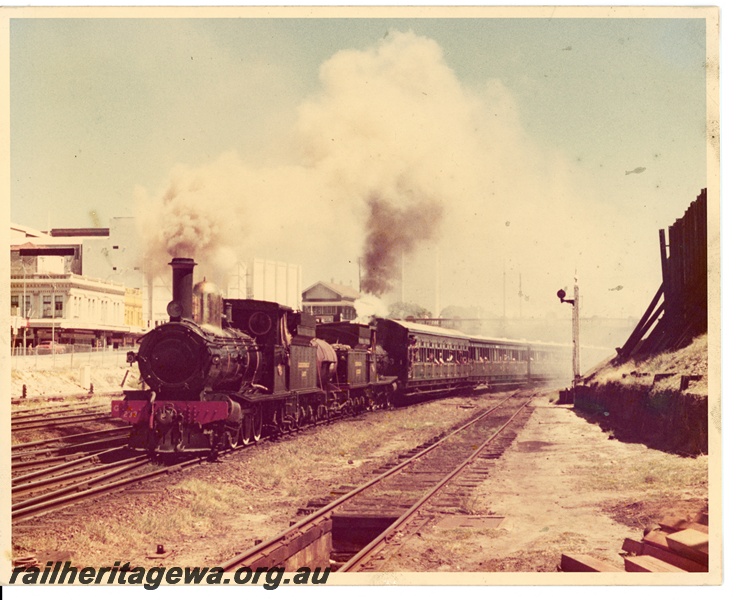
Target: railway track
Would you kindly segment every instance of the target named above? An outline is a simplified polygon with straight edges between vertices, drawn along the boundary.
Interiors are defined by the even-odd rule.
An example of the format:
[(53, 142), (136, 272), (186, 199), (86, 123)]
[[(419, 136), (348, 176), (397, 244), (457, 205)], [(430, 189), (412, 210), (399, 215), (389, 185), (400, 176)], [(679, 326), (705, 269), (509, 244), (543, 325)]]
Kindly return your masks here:
[(23, 419), (38, 415), (60, 415), (65, 413), (76, 412), (99, 406), (99, 402), (89, 400), (84, 402), (74, 403), (70, 403), (56, 404), (51, 406), (47, 405), (41, 407), (37, 407), (22, 409), (16, 409), (12, 410), (12, 420)]
[[(348, 491), (333, 501), (314, 503), (302, 513), (311, 513), (278, 535), (231, 559), (221, 565), (225, 570), (234, 570), (241, 567), (258, 568), (289, 564), (288, 559), (316, 544), (331, 530), (334, 543), (334, 565), (344, 563), (341, 570), (357, 570), (369, 563), (361, 562), (374, 556), (392, 530), (405, 525), (432, 499), (440, 500), (444, 491), (465, 472), (468, 481), (483, 477), (479, 469), (466, 473), (476, 459), (495, 460), (516, 436), (515, 426), (522, 426), (532, 410), (527, 406), (536, 393), (519, 390), (465, 424), (439, 439), (424, 444), (411, 453), (401, 455), (398, 462), (385, 465), (371, 481)], [(343, 522), (343, 530), (356, 537), (361, 538), (359, 531), (368, 522), (380, 527), (381, 534), (372, 536), (362, 542), (361, 547), (373, 544), (366, 558), (356, 559), (335, 554), (338, 522)], [(451, 501), (457, 503), (464, 498), (463, 492)]]
[[(11, 464), (13, 476), (17, 477), (21, 473), (62, 465), (124, 444), (131, 429), (129, 425), (112, 418), (107, 407), (103, 407), (97, 402), (76, 404), (72, 402), (53, 407), (31, 408), (12, 412), (11, 431), (16, 443), (11, 446)], [(99, 427), (106, 424), (119, 425), (105, 428)], [(48, 433), (56, 437), (45, 438)]]
[[(120, 490), (137, 483), (159, 477), (197, 465), (207, 460), (208, 456), (202, 455), (165, 466), (158, 465), (141, 453), (133, 453), (127, 449), (126, 444), (131, 426), (125, 426), (21, 444), (13, 445), (12, 466), (12, 519), (14, 523), (25, 521), (33, 517), (73, 505), (89, 498)], [(221, 451), (221, 455), (231, 454), (256, 444), (252, 442), (245, 446)], [(123, 458), (106, 465), (106, 457), (119, 453)], [(331, 419), (314, 426), (330, 424), (335, 419)]]
[(110, 415), (110, 410), (100, 410), (102, 411), (86, 412), (81, 414), (53, 416), (30, 416), (11, 420), (11, 432), (14, 434), (23, 431), (74, 426), (85, 423), (100, 422), (106, 422), (114, 420)]
[[(143, 453), (130, 451), (126, 444), (131, 427), (126, 426), (22, 444), (13, 446), (12, 463), (11, 515), (14, 523), (24, 521), (36, 516), (74, 505), (86, 499), (120, 490), (137, 483), (165, 476), (202, 463), (210, 459), (205, 453), (192, 458), (176, 460), (172, 465), (160, 466)], [(231, 454), (256, 444), (252, 442), (244, 446), (221, 451), (220, 456)], [(106, 456), (117, 452), (124, 457), (107, 464), (101, 464)], [(87, 438), (96, 438), (88, 441), (80, 441)]]
[(47, 457), (34, 460), (30, 460), (15, 466), (11, 482), (13, 486), (17, 483), (24, 482), (83, 467), (87, 465), (97, 464), (104, 460), (104, 455), (111, 453), (122, 451), (126, 448), (125, 444), (98, 452), (80, 453), (65, 456), (53, 457)]
[(57, 458), (59, 463), (68, 460), (71, 455), (87, 452), (97, 451), (126, 443), (131, 426), (122, 426), (81, 433), (67, 435), (59, 437), (16, 444), (11, 447), (11, 465), (12, 469), (26, 468), (35, 462), (47, 459), (46, 462), (50, 463)]
[[(116, 491), (145, 480), (163, 476), (203, 461), (203, 458), (192, 459), (170, 466), (154, 468), (151, 459), (144, 455), (137, 455), (105, 466), (76, 471), (67, 474), (13, 487), (12, 492), (11, 518), (14, 523), (23, 521), (53, 511), (76, 504), (84, 500)], [(134, 475), (129, 474), (136, 470), (145, 471)], [(31, 496), (33, 490), (44, 492)]]
[[(12, 498), (11, 515), (14, 523), (25, 521), (36, 516), (74, 505), (86, 499), (120, 490), (137, 483), (161, 477), (203, 463), (211, 458), (204, 454), (188, 459), (176, 459), (173, 464), (161, 466), (142, 453), (129, 450), (126, 443), (132, 426), (124, 426), (13, 445), (12, 450)], [(55, 416), (44, 420), (37, 428), (61, 423), (66, 427), (74, 417)], [(220, 451), (219, 456), (230, 454), (254, 446), (256, 441), (245, 445)], [(75, 422), (86, 422), (92, 419), (111, 418), (105, 414), (88, 415)], [(116, 453), (123, 457), (104, 465), (106, 457)], [(267, 438), (273, 440), (292, 435), (296, 430)], [(337, 419), (329, 419), (312, 426), (328, 424)], [(24, 417), (32, 421), (35, 416)]]
[(339, 572), (379, 571), (383, 562), (396, 552), (407, 535), (419, 531), (439, 513), (463, 513), (465, 500), (470, 495), (471, 489), (486, 478), (487, 468), (483, 463), (487, 463), (500, 457), (517, 435), (516, 426), (522, 426), (528, 419), (532, 411), (529, 406), (530, 398), (523, 403), (499, 416), (505, 419), (503, 423), (497, 424), (481, 438), (476, 437), (471, 448), (476, 448), (470, 455), (467, 448), (464, 456), (457, 453), (458, 463), (438, 481), (413, 497), (415, 501), (409, 506), (403, 504), (405, 511), (389, 526), (340, 566)]
[[(93, 394), (86, 392), (75, 394), (63, 394), (44, 396), (18, 397), (11, 399), (11, 404), (16, 405), (28, 402), (49, 401), (62, 401), (70, 399), (88, 400), (93, 397), (102, 398), (113, 398), (122, 397), (123, 391), (115, 390), (111, 391), (96, 392)], [(26, 409), (18, 409), (22, 411)]]

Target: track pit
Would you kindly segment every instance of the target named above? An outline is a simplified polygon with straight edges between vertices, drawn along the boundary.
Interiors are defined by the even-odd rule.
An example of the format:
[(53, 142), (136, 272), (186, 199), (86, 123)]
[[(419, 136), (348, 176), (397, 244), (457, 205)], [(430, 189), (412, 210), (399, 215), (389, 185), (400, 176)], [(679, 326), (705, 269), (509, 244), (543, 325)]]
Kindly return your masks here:
[(394, 515), (370, 514), (333, 514), (332, 519), (332, 546), (330, 557), (333, 564), (343, 564), (349, 560), (364, 547), (390, 527), (400, 516), (401, 516), (399, 513)]

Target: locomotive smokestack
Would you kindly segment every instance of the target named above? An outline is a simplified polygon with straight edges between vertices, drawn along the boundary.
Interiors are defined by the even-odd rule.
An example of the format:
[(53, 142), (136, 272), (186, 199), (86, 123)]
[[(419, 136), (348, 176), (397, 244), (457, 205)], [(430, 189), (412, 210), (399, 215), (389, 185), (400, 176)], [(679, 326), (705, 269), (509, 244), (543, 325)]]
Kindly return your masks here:
[(180, 314), (174, 314), (167, 308), (171, 318), (187, 318), (191, 319), (193, 315), (192, 309), (193, 295), (193, 272), (196, 264), (193, 258), (173, 258), (169, 265), (172, 267), (173, 297), (172, 307), (177, 302), (181, 308)]

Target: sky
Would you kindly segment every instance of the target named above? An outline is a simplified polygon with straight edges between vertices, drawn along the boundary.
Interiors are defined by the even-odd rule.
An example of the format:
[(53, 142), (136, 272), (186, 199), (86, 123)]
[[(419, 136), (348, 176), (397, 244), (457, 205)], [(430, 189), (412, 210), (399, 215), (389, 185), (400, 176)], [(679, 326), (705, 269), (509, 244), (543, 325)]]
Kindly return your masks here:
[(670, 18), (666, 9), (660, 18), (510, 18), (12, 19), (10, 23), (10, 221), (38, 228), (107, 226), (112, 216), (136, 216), (141, 224), (142, 262), (154, 271), (162, 271), (172, 254), (191, 254), (217, 280), (240, 256), (253, 255), (301, 264), (305, 286), (321, 278), (359, 287), (360, 262), (364, 288), (390, 300), (403, 298), (429, 307), (474, 306), (501, 315), (555, 315), (561, 310), (555, 292), (579, 282), (584, 316), (640, 316), (660, 284), (658, 230), (673, 224), (708, 183), (706, 98), (706, 26), (703, 18)]

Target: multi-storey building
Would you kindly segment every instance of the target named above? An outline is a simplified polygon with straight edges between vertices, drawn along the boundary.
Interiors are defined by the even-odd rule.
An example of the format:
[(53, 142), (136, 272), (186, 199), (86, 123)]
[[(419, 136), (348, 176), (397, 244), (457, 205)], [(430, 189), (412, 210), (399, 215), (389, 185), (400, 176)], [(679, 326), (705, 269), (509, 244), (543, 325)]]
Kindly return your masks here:
[(68, 273), (39, 273), (11, 274), (10, 296), (11, 316), (21, 316), (20, 327), (14, 338), (14, 345), (34, 346), (46, 341), (53, 341), (63, 344), (88, 344), (96, 347), (132, 343), (132, 328), (125, 324), (124, 314), (125, 306), (125, 287), (119, 284)]
[[(165, 309), (172, 296), (170, 275), (150, 277), (144, 270), (139, 236), (134, 217), (118, 217), (111, 219), (109, 228), (80, 228), (52, 229), (47, 233), (23, 226), (11, 225), (11, 325), (15, 346), (36, 345), (44, 341), (101, 345), (128, 343), (143, 332), (170, 319)], [(251, 257), (239, 263), (221, 283), (225, 297), (268, 300), (300, 308), (301, 266)]]
[(303, 291), (302, 296), (302, 303), (304, 311), (315, 316), (317, 322), (329, 322), (337, 320), (352, 320), (356, 318), (357, 314), (354, 303), (362, 295), (358, 291), (348, 286), (320, 281)]

